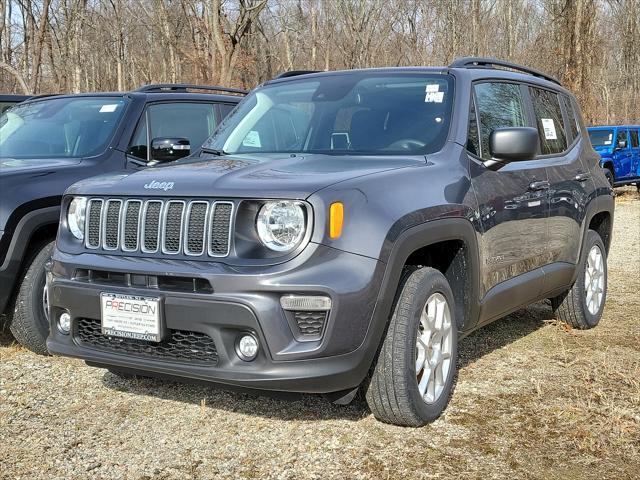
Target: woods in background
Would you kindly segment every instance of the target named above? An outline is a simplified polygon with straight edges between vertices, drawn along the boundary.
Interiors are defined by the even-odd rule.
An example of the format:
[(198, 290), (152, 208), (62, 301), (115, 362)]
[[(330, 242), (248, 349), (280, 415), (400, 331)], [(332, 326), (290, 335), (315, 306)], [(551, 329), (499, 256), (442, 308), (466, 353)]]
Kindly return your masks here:
[(181, 82), (251, 87), (288, 69), (318, 70), (405, 65), (446, 65), (459, 56), (494, 56), (534, 67), (556, 76), (577, 95), (588, 123), (640, 123), (640, 0), (205, 0), (0, 0), (0, 91), (28, 93), (128, 90), (149, 82)]

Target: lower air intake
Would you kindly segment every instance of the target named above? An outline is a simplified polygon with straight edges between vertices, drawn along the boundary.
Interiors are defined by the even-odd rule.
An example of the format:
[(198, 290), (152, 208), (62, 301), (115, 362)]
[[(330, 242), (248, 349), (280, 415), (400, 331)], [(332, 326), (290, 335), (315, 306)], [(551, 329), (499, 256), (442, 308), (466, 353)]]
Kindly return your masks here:
[(80, 344), (101, 350), (162, 360), (213, 365), (218, 364), (218, 356), (216, 347), (212, 338), (205, 334), (197, 332), (170, 329), (166, 338), (157, 343), (125, 338), (107, 336), (101, 333), (101, 324), (99, 320), (82, 318), (78, 320), (75, 335)]

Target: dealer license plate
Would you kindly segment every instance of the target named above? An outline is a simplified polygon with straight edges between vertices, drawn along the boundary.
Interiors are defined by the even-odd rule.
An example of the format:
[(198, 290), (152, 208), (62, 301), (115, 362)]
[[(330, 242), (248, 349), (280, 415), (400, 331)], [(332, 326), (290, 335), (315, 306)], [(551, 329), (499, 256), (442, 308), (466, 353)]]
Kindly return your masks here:
[(101, 330), (104, 335), (159, 342), (162, 336), (161, 331), (160, 299), (157, 298), (107, 293), (101, 293)]

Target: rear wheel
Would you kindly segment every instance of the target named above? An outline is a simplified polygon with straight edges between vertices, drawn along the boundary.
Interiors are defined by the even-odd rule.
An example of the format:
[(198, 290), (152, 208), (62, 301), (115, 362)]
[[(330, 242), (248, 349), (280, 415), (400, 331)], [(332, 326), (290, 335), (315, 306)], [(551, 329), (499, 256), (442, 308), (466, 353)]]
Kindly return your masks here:
[(46, 339), (49, 333), (48, 308), (48, 300), (45, 285), (46, 274), (45, 265), (51, 256), (54, 242), (50, 242), (41, 247), (30, 263), (23, 278), (16, 298), (13, 316), (10, 322), (10, 329), (15, 338), (19, 343), (37, 354), (48, 355), (46, 344)]
[(595, 327), (601, 319), (606, 299), (607, 287), (607, 264), (606, 251), (601, 238), (595, 231), (589, 230), (587, 234), (587, 240), (582, 257), (578, 266), (579, 270), (577, 278), (572, 288), (560, 296), (551, 299), (552, 307), (558, 318), (573, 327), (579, 329), (587, 329)]
[(381, 421), (402, 426), (421, 426), (438, 418), (447, 406), (454, 388), (457, 371), (457, 332), (452, 291), (445, 277), (439, 271), (425, 266), (410, 273), (402, 289), (376, 364), (366, 395), (367, 402), (374, 416)]

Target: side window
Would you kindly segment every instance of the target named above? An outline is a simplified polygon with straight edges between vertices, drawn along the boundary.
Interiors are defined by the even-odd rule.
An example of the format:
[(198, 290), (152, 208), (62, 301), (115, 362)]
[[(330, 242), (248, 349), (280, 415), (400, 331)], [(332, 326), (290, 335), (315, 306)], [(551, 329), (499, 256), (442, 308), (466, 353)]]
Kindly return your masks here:
[(495, 82), (497, 83), (483, 83), (475, 85), (476, 106), (478, 111), (480, 124), (480, 143), (482, 158), (487, 159), (491, 157), (489, 150), (489, 136), (493, 130), (503, 127), (521, 127), (526, 125), (523, 103), (519, 85), (510, 83)]
[(631, 147), (633, 148), (637, 148), (640, 146), (639, 137), (639, 131), (637, 130), (630, 130), (631, 143)]
[(214, 110), (214, 105), (206, 103), (192, 103), (182, 102), (180, 103), (159, 103), (148, 106), (144, 118), (140, 122), (132, 140), (129, 153), (141, 159), (148, 160), (149, 143), (155, 138), (162, 137), (172, 137), (185, 138), (190, 141), (192, 151), (200, 147), (213, 131), (216, 125)]
[(219, 104), (220, 111), (222, 119), (223, 118), (224, 118), (235, 108), (235, 104)]
[(555, 154), (563, 152), (567, 149), (567, 139), (561, 110), (557, 93), (533, 87), (530, 87), (531, 96), (539, 134), (542, 155)]
[(569, 96), (563, 94), (561, 97), (563, 99), (564, 105), (567, 115), (568, 124), (567, 127), (572, 139), (574, 139), (579, 136), (579, 128), (576, 114), (574, 108), (573, 104)]
[(628, 148), (629, 146), (628, 140), (627, 137), (627, 130), (619, 129), (618, 128), (617, 134), (617, 138), (616, 145), (614, 145), (618, 148)]
[(471, 103), (468, 134), (467, 145), (466, 147), (469, 152), (475, 155), (480, 156), (479, 137), (475, 104), (475, 99), (473, 99)]

